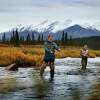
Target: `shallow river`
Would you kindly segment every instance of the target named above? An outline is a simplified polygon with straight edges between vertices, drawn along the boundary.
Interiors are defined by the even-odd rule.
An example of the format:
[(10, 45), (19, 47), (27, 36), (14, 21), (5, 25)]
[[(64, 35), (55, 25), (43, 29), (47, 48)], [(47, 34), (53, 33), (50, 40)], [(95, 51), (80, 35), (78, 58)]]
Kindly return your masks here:
[(81, 62), (80, 58), (65, 58), (63, 59), (56, 59), (55, 66), (55, 75), (54, 80), (51, 80), (50, 78), (49, 71), (49, 67), (46, 68), (44, 75), (44, 76), (42, 79), (39, 75), (39, 70), (38, 70), (31, 68), (19, 68), (19, 70), (15, 72), (5, 70), (5, 68), (4, 67), (0, 67), (0, 100), (62, 100), (95, 100), (90, 98), (97, 98), (96, 100), (100, 100), (100, 58), (89, 58), (87, 68), (85, 71), (81, 70), (81, 66), (80, 62)]

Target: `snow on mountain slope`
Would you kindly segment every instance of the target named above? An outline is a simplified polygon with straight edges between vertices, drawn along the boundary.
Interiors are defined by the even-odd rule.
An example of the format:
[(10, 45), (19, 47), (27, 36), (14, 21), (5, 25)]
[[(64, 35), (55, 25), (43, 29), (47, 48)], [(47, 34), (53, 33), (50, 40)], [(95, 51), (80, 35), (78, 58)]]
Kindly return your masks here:
[(98, 22), (93, 24), (85, 23), (83, 24), (82, 27), (90, 29), (95, 29), (100, 30), (100, 22)]
[(21, 24), (12, 29), (12, 30), (16, 30), (16, 27), (20, 33), (21, 32), (22, 32), (26, 30), (31, 31), (44, 32), (49, 32), (47, 31), (55, 33), (56, 32), (62, 30), (66, 28), (71, 24), (71, 20), (67, 20), (64, 22), (54, 21), (52, 22), (48, 20), (46, 20), (44, 21), (39, 24), (35, 26), (32, 24), (33, 25), (28, 25), (24, 26)]
[(93, 28), (94, 27), (99, 30), (100, 30), (100, 22), (95, 22), (97, 23), (93, 24)]
[(68, 36), (73, 36), (71, 37), (76, 38), (89, 37), (96, 36), (100, 36), (100, 31), (96, 29), (90, 28), (85, 28), (77, 24), (76, 24), (72, 26), (71, 26), (64, 30), (64, 31), (68, 33)]
[(28, 31), (32, 31), (33, 29), (33, 25), (27, 25), (25, 26), (21, 24), (19, 25), (18, 25), (10, 30), (12, 31), (18, 29), (19, 32), (22, 32), (26, 30)]
[[(72, 38), (80, 38), (87, 37), (96, 36), (100, 36), (100, 30), (96, 29), (97, 28), (94, 28), (98, 26), (98, 28), (100, 24), (98, 24), (98, 23), (93, 26), (91, 24), (85, 23), (84, 25), (80, 25), (76, 24), (72, 25), (72, 21), (71, 20), (67, 20), (63, 22), (56, 21), (52, 21), (46, 20), (37, 25), (32, 25), (34, 24), (24, 26), (24, 25), (21, 24), (13, 28), (9, 31), (5, 32), (6, 33), (6, 37), (9, 38), (12, 34), (13, 30), (19, 29), (18, 30), (18, 31), (20, 35), (20, 36), (24, 36), (26, 38), (29, 33), (31, 36), (32, 32), (37, 36), (40, 34), (42, 34), (46, 36), (49, 34), (53, 34), (55, 38), (56, 39), (60, 39), (62, 35), (63, 32), (61, 31), (67, 32), (69, 37), (72, 36)], [(0, 34), (0, 37), (2, 37), (2, 34), (4, 33)]]
[(41, 23), (33, 27), (33, 30), (40, 32), (44, 32), (49, 31), (54, 33), (58, 31), (63, 30), (63, 29), (68, 27), (71, 23), (71, 20), (67, 20), (64, 22), (54, 21), (52, 22), (48, 20), (46, 20)]

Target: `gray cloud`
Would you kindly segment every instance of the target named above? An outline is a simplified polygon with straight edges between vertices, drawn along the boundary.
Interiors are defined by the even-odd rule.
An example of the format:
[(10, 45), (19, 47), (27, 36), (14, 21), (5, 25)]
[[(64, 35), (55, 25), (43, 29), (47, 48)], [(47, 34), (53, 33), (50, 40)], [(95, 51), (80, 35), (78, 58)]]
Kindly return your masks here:
[(92, 7), (98, 7), (96, 8), (100, 7), (100, 0), (0, 0), (0, 12), (12, 12), (17, 11), (15, 12), (19, 11), (23, 11), (23, 9), (35, 9), (33, 8), (39, 9), (43, 8), (43, 9), (47, 8), (45, 9), (51, 8), (55, 8), (60, 7), (64, 8), (65, 6), (65, 8), (70, 7), (90, 7), (94, 8)]
[(31, 0), (0, 0), (0, 12), (16, 12), (21, 10), (22, 9), (26, 8), (30, 8), (31, 2)]
[(94, 7), (100, 6), (100, 0), (70, 0), (70, 3), (73, 5), (85, 6), (89, 6)]
[(100, 22), (100, 0), (0, 0), (0, 28), (3, 29), (5, 28), (3, 27), (8, 27), (8, 28), (12, 25), (21, 24), (19, 23), (25, 24), (30, 23), (28, 24), (35, 22), (33, 23), (38, 23), (46, 19), (56, 20), (60, 20), (71, 19), (80, 23), (81, 22), (85, 21), (96, 22), (94, 21), (99, 20)]
[(32, 2), (33, 6), (37, 7), (35, 6), (40, 7), (51, 7), (64, 6), (70, 7), (71, 6), (75, 6), (73, 7), (77, 6), (84, 7), (84, 6), (91, 7), (100, 7), (100, 0), (41, 0), (43, 1), (39, 0), (34, 1)]

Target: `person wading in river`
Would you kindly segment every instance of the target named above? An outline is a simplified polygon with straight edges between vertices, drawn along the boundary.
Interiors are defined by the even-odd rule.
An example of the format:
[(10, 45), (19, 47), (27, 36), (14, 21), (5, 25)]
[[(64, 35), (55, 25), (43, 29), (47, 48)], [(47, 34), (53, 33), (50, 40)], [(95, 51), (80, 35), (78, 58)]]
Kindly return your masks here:
[(81, 59), (82, 69), (86, 69), (88, 57), (89, 56), (89, 52), (87, 46), (88, 45), (84, 45), (84, 46), (80, 53), (82, 60)]
[(54, 68), (55, 54), (55, 50), (60, 51), (59, 45), (58, 47), (57, 45), (54, 41), (53, 43), (53, 36), (52, 35), (48, 35), (47, 41), (44, 43), (45, 53), (45, 54), (42, 65), (40, 69), (40, 75), (42, 76), (47, 65), (51, 66), (50, 67), (50, 75), (52, 79), (54, 76), (54, 72), (55, 66)]

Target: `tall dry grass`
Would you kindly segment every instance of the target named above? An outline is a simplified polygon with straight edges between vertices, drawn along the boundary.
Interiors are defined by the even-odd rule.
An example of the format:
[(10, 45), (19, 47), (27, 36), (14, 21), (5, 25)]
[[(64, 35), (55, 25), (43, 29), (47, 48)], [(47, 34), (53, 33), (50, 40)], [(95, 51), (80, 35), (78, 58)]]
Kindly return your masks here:
[[(42, 47), (38, 48), (40, 47), (29, 48), (25, 47), (0, 47), (0, 66), (6, 66), (13, 63), (17, 63), (21, 66), (40, 66), (43, 59), (44, 53), (44, 51)], [(61, 52), (56, 52), (56, 56), (57, 58), (72, 57), (80, 57), (80, 48), (72, 47), (69, 47), (65, 48), (61, 48)], [(90, 50), (90, 57), (93, 57), (100, 56), (100, 50)]]

